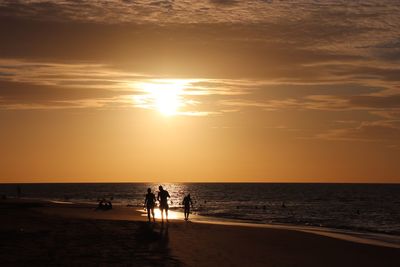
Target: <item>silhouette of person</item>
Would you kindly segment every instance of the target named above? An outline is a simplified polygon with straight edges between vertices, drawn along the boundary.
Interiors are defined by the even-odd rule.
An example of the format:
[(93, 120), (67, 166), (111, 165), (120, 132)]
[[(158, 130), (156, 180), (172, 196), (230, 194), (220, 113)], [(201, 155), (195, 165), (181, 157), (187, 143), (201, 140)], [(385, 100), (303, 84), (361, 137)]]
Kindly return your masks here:
[(145, 204), (147, 211), (148, 219), (150, 223), (151, 220), (151, 216), (149, 215), (152, 215), (154, 223), (155, 221), (154, 209), (155, 205), (156, 199), (154, 194), (152, 193), (150, 188), (148, 188), (147, 191), (148, 192), (145, 197)]
[(102, 210), (104, 209), (105, 201), (104, 197), (103, 199), (99, 200), (98, 206), (97, 209)]
[(162, 186), (160, 184), (159, 189), (160, 191), (158, 192), (157, 199), (158, 200), (160, 204), (159, 209), (160, 207), (162, 222), (164, 221), (164, 216), (163, 211), (165, 210), (166, 217), (167, 223), (168, 221), (168, 208), (169, 210), (168, 202), (168, 198), (170, 198), (168, 191), (164, 190)]
[(191, 199), (190, 194), (189, 194), (185, 196), (182, 203), (184, 206), (184, 213), (185, 221), (188, 221), (190, 212), (190, 207), (193, 206), (193, 203)]

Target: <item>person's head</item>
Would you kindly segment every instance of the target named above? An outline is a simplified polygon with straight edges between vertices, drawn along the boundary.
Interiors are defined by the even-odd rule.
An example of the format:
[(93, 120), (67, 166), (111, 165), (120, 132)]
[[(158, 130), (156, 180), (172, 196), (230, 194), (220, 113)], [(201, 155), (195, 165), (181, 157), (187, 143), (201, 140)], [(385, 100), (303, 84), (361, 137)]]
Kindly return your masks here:
[(190, 198), (190, 193), (186, 196), (189, 198)]
[(161, 191), (163, 191), (163, 188), (160, 184), (159, 189)]
[(148, 188), (147, 191), (149, 193), (151, 193), (151, 188)]

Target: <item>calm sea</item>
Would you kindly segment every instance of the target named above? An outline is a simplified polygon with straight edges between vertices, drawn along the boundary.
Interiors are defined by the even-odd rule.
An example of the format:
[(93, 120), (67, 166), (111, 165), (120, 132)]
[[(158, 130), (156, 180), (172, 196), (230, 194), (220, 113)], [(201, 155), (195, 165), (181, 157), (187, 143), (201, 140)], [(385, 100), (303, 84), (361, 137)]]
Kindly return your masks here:
[[(163, 184), (164, 188), (169, 191), (171, 197), (170, 206), (174, 209), (180, 209), (184, 194), (190, 193), (194, 203), (194, 213), (201, 215), (259, 223), (317, 226), (339, 229), (400, 235), (400, 184), (307, 184), (243, 183), (176, 183), (172, 184)], [(95, 203), (100, 197), (113, 198), (113, 203), (117, 204), (142, 206), (147, 188), (151, 187), (153, 191), (158, 191), (158, 184), (130, 183), (100, 183), (96, 184), (21, 184), (22, 197), (89, 203)], [(15, 196), (17, 191), (17, 185), (3, 184), (0, 187), (0, 195)]]

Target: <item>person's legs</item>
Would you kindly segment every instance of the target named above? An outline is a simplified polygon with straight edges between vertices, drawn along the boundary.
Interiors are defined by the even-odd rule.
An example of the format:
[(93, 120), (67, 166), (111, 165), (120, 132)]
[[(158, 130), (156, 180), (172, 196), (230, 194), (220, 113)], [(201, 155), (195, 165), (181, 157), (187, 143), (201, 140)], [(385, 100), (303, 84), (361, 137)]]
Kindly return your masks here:
[(185, 215), (185, 220), (188, 220), (189, 216), (189, 213), (190, 211), (188, 207), (185, 207), (184, 213)]
[(148, 220), (150, 221), (151, 220), (150, 215), (150, 209), (151, 208), (147, 207), (147, 212)]
[(160, 210), (161, 212), (161, 217), (163, 223), (164, 220), (164, 213), (163, 212), (164, 210), (161, 206)]
[(151, 210), (152, 215), (153, 219), (153, 222), (155, 222), (155, 219), (154, 206)]
[(168, 221), (168, 207), (165, 208), (166, 217), (167, 223)]

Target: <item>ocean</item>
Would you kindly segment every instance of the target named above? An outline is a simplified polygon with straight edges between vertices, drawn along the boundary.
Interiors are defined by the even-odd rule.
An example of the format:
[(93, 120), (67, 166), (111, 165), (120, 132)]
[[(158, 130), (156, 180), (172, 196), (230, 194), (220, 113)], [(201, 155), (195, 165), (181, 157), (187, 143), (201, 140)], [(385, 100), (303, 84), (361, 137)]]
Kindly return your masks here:
[[(162, 185), (171, 194), (170, 205), (171, 209), (180, 211), (182, 200), (185, 194), (190, 193), (194, 204), (193, 213), (200, 215), (237, 221), (267, 224), (279, 224), (301, 226), (311, 226), (350, 230), (365, 233), (381, 233), (393, 235), (400, 235), (400, 184), (324, 184), (298, 183), (171, 183)], [(154, 192), (158, 192), (158, 184), (132, 183), (59, 183), (55, 184), (20, 184), (22, 197), (58, 201), (65, 201), (81, 203), (96, 203), (99, 198), (112, 198), (114, 204), (135, 206), (142, 207), (147, 188), (151, 187)], [(17, 193), (17, 184), (0, 184), (0, 196), (15, 197)]]

